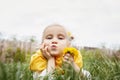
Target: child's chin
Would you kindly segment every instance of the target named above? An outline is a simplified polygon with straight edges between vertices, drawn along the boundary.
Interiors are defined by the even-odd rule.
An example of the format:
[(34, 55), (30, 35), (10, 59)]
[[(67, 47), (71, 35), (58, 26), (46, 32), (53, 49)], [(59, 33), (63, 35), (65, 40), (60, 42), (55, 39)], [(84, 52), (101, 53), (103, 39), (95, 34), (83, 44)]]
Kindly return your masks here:
[(57, 52), (51, 52), (51, 54), (52, 56), (56, 56), (61, 55)]

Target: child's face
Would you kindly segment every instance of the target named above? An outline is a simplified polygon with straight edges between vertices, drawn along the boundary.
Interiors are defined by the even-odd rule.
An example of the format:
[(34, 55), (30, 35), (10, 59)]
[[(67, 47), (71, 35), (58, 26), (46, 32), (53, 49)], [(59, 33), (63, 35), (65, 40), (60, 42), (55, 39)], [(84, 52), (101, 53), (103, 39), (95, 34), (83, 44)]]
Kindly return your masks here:
[(64, 48), (69, 46), (69, 42), (67, 34), (64, 28), (59, 26), (50, 26), (52, 27), (48, 27), (45, 31), (43, 37), (43, 44), (44, 42), (47, 46), (48, 44), (48, 50), (49, 50), (51, 55), (54, 56), (60, 55), (62, 52)]

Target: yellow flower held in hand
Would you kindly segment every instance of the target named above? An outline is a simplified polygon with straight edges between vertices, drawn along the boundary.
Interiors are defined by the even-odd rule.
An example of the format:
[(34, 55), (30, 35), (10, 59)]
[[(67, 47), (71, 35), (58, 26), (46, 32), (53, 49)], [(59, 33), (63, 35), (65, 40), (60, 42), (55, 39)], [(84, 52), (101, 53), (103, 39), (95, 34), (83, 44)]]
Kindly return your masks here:
[(68, 47), (64, 49), (63, 54), (64, 55), (67, 53), (71, 54), (73, 57), (78, 55), (78, 52), (76, 48), (70, 47)]

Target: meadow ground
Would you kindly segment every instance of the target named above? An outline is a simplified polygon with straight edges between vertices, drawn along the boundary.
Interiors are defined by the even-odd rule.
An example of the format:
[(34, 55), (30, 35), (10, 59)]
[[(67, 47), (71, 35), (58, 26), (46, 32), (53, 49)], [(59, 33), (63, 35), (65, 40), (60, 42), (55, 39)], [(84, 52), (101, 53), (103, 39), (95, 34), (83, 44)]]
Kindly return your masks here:
[[(120, 60), (118, 59), (114, 56), (110, 58), (103, 53), (102, 51), (98, 50), (91, 50), (93, 51), (89, 50), (84, 50), (85, 49), (81, 50), (81, 51), (83, 58), (84, 64), (83, 68), (87, 70), (91, 73), (92, 79), (90, 80), (120, 80)], [(0, 80), (33, 80), (32, 74), (33, 74), (29, 69), (29, 65), (30, 55), (28, 55), (25, 59), (25, 61), (19, 60), (20, 59), (19, 56), (21, 54), (18, 53), (20, 52), (16, 53), (16, 54), (20, 54), (19, 55), (17, 56), (18, 60), (16, 59), (14, 59), (18, 61), (9, 62), (11, 63), (7, 62), (0, 62)], [(64, 74), (59, 73), (59, 71), (55, 70), (54, 74), (54, 78), (53, 76), (52, 80), (87, 80), (87, 79), (82, 77), (81, 74), (76, 74), (72, 68), (67, 69), (63, 67), (64, 71), (65, 70)], [(47, 76), (43, 79), (45, 80), (48, 80), (49, 79), (49, 75), (45, 75)]]

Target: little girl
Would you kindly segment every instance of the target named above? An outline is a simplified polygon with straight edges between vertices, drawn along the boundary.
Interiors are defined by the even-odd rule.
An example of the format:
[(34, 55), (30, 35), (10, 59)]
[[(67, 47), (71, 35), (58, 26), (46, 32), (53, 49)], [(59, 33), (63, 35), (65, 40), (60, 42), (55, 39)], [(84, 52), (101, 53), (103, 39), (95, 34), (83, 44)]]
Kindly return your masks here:
[[(37, 51), (31, 58), (30, 65), (30, 69), (35, 72), (33, 77), (44, 76), (48, 73), (50, 73), (56, 68), (61, 67), (63, 62), (67, 62), (72, 65), (75, 71), (78, 72), (79, 72), (81, 68), (82, 70), (83, 63), (81, 54), (77, 49), (73, 48), (70, 47), (72, 47), (70, 43), (71, 43), (71, 39), (74, 39), (73, 38), (72, 36), (72, 38), (71, 37), (68, 33), (66, 29), (62, 26), (57, 24), (52, 24), (54, 25), (51, 25), (45, 28), (44, 33), (43, 31), (42, 42), (40, 46), (40, 50)], [(71, 48), (73, 52), (71, 55), (71, 52), (66, 52)]]

